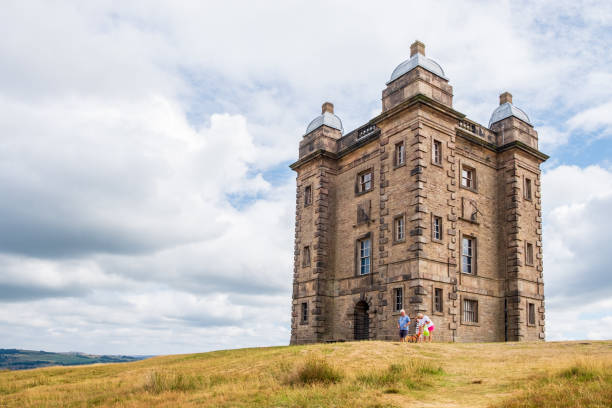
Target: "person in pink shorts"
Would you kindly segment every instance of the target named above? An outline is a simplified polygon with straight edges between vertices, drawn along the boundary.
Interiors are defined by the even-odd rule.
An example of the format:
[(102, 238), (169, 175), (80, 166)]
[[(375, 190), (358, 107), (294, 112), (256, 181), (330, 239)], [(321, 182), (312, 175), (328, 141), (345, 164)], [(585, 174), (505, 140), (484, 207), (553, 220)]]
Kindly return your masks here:
[(434, 324), (428, 316), (421, 313), (420, 312), (417, 316), (417, 323), (420, 328), (421, 333), (422, 335), (425, 328), (426, 326), (429, 332), (429, 336), (423, 336), (423, 341), (426, 342), (431, 342), (433, 338), (433, 332), (435, 328)]

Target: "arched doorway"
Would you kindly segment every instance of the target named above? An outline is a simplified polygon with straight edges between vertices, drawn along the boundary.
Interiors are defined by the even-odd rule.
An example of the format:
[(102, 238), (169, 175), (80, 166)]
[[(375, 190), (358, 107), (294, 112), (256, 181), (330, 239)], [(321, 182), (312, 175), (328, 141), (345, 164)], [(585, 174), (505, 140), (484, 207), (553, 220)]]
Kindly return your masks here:
[(369, 340), (369, 316), (368, 312), (369, 308), (368, 304), (363, 300), (358, 302), (355, 306), (354, 315), (354, 336), (355, 340)]

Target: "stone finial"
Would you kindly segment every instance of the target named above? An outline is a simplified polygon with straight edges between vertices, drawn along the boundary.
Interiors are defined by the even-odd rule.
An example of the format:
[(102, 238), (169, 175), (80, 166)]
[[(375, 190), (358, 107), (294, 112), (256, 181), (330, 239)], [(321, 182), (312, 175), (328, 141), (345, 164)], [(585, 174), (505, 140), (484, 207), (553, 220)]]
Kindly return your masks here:
[(500, 95), (500, 105), (501, 105), (507, 102), (511, 104), (512, 104), (512, 94), (508, 93), (510, 92), (505, 92)]
[(420, 54), (425, 55), (425, 44), (417, 40), (410, 46), (410, 57), (413, 57), (416, 53)]
[(334, 113), (334, 105), (330, 102), (324, 102), (322, 106), (322, 114), (326, 113), (324, 112)]

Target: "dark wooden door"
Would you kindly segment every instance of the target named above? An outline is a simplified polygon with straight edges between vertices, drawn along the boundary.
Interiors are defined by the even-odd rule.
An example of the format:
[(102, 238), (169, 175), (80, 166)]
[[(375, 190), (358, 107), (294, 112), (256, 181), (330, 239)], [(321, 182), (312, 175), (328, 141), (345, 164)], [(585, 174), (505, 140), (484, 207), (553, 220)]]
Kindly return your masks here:
[(369, 308), (367, 302), (361, 301), (355, 306), (354, 319), (354, 336), (355, 340), (365, 340), (369, 339), (369, 317), (368, 310)]

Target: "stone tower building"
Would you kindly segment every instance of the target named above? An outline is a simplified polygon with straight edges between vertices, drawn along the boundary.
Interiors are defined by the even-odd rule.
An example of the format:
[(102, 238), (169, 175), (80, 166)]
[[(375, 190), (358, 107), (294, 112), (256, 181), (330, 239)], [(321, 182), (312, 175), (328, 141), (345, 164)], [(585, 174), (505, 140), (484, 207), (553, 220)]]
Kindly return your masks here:
[(539, 165), (549, 157), (538, 150), (538, 136), (526, 114), (512, 104), (512, 95), (503, 92), (486, 128), (452, 108), (453, 89), (439, 64), (425, 56), (425, 45), (418, 41), (411, 45), (411, 56), (394, 70), (382, 93), (382, 113), (346, 135), (331, 103), (323, 103), (322, 114), (310, 123), (299, 146), (299, 159), (290, 167), (297, 172), (295, 247), (291, 344), (362, 339), (396, 339), (398, 311), (403, 308), (412, 318), (419, 312), (427, 313), (436, 325), (436, 341), (515, 341), (544, 339), (544, 312), (540, 176)]

